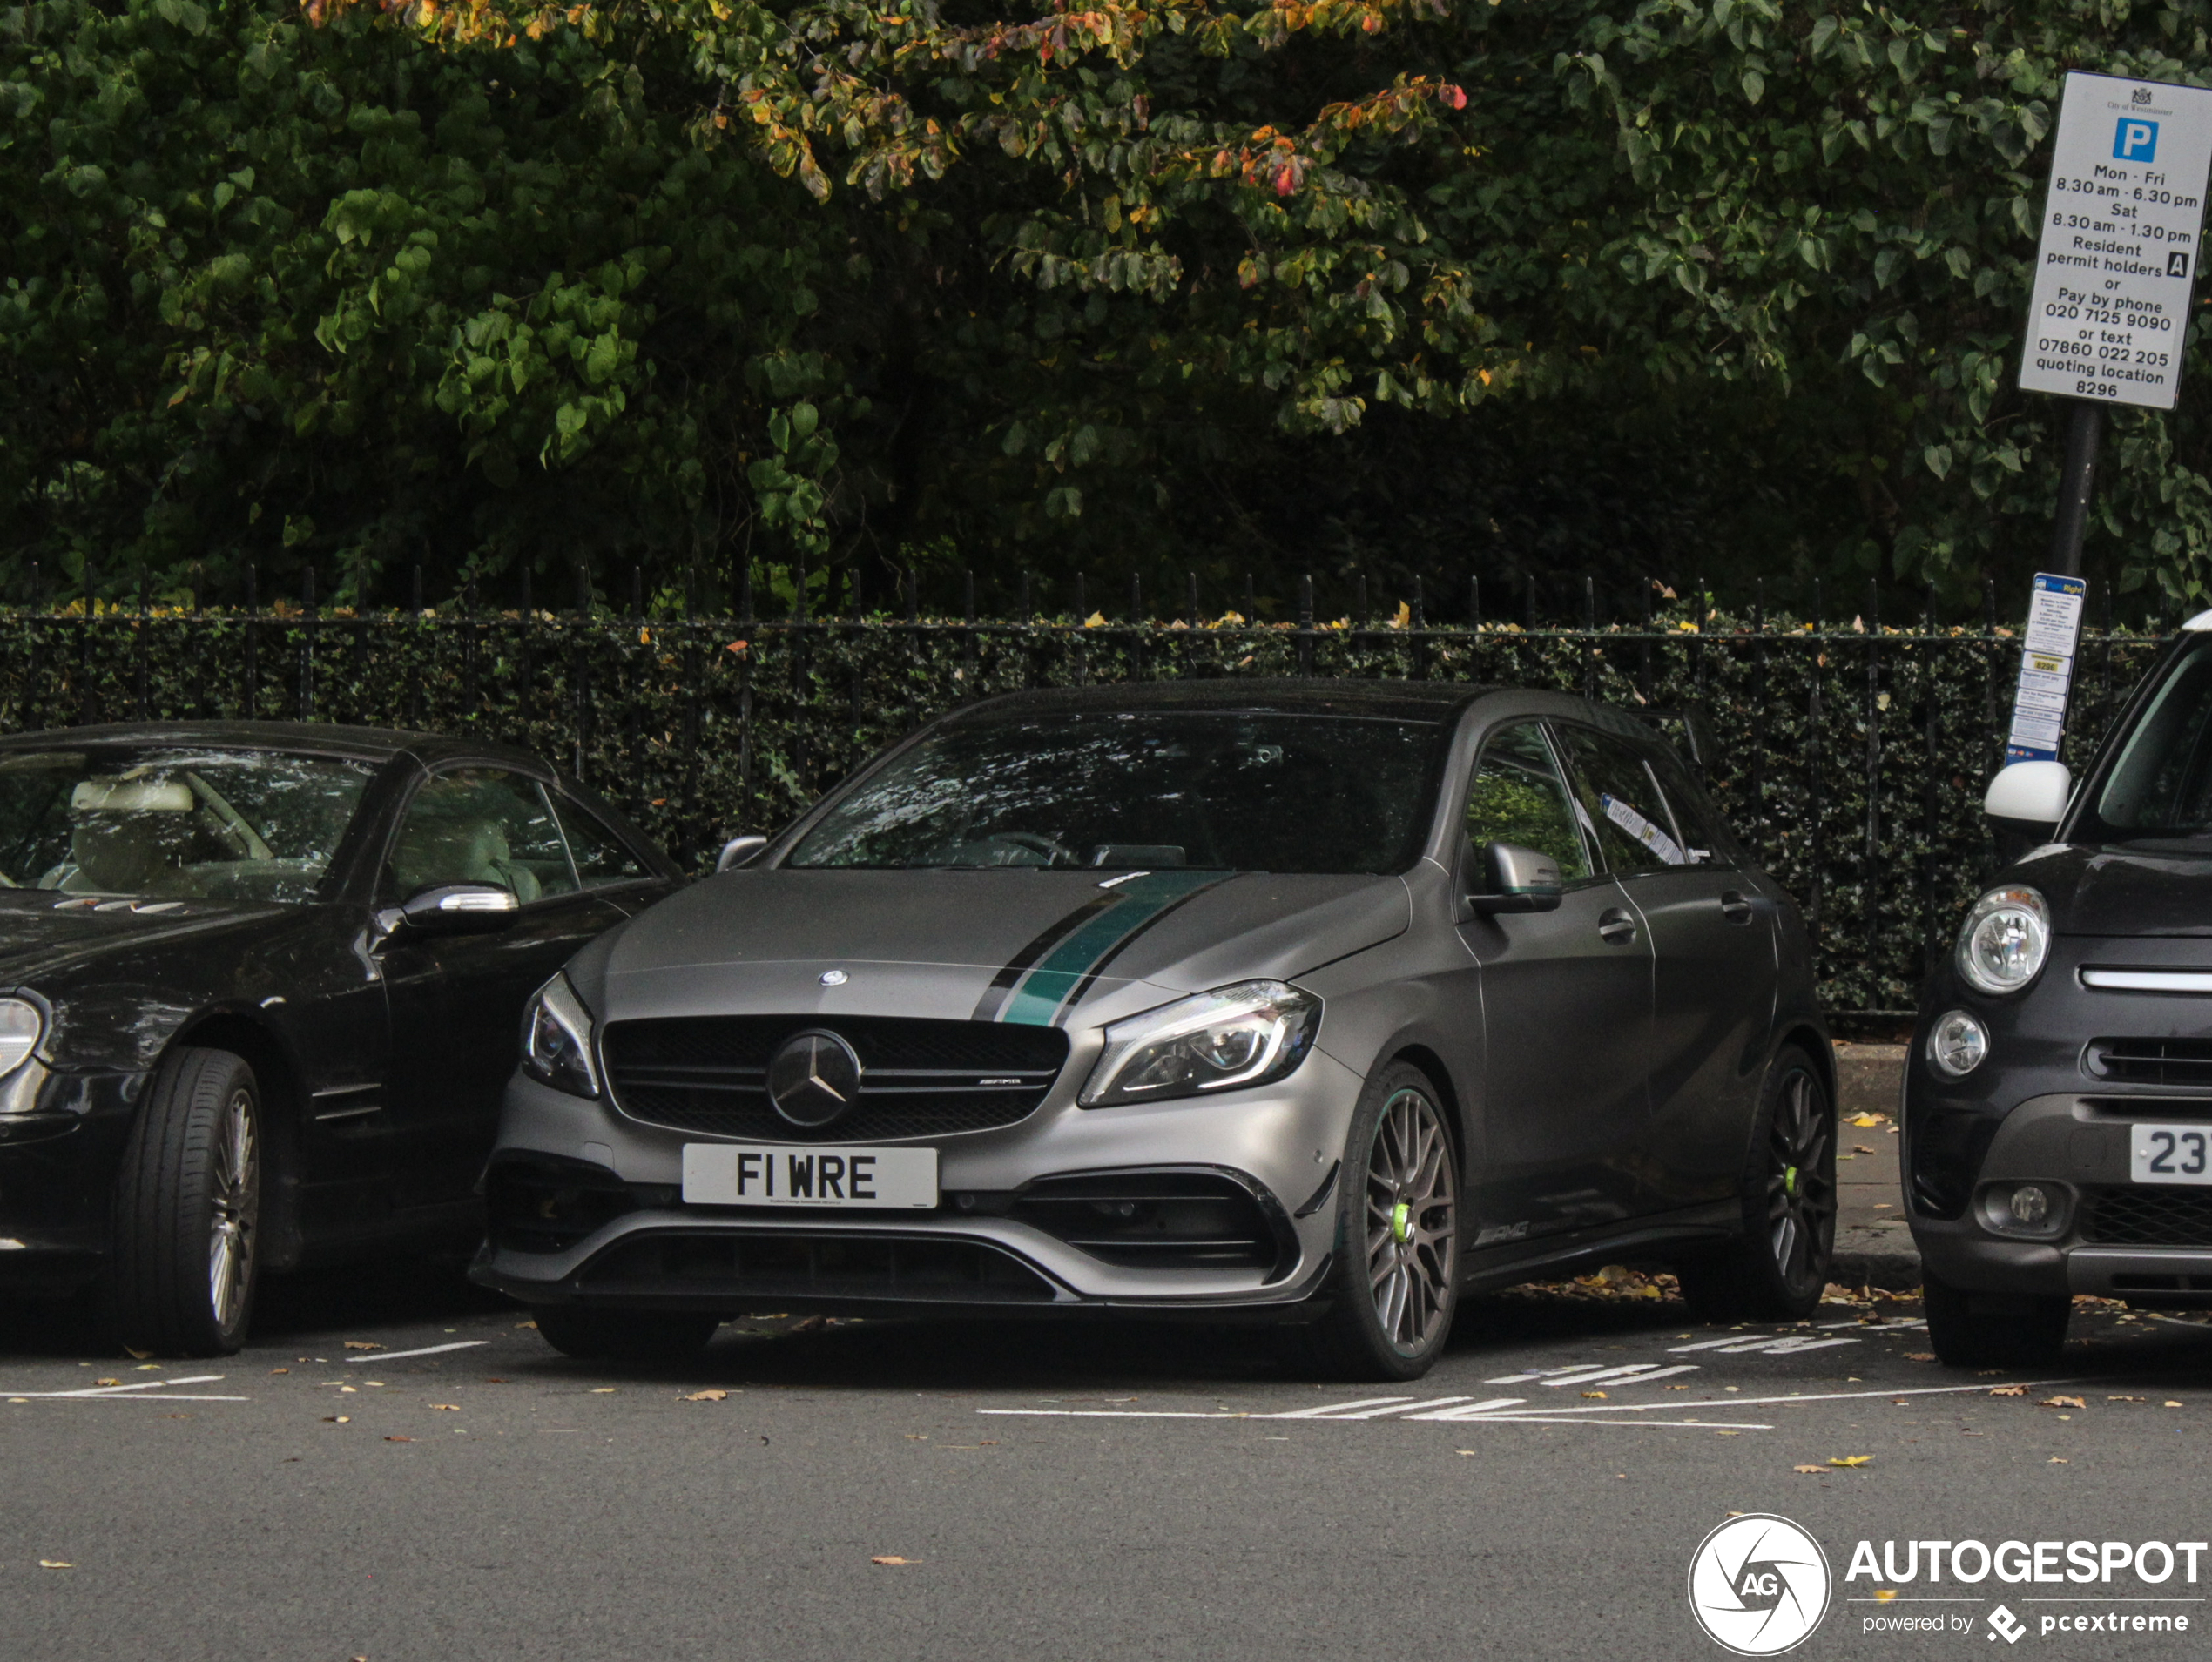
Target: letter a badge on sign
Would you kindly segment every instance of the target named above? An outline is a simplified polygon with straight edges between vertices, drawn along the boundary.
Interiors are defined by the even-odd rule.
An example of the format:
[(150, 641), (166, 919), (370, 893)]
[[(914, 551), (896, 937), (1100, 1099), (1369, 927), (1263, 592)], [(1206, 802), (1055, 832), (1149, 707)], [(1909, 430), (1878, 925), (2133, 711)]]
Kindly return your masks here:
[(2117, 121), (2113, 154), (2115, 159), (2148, 164), (2155, 160), (2160, 123), (2130, 117), (2123, 117)]
[(2177, 250), (2168, 252), (2167, 275), (2188, 279), (2189, 274), (2188, 255), (2184, 252)]

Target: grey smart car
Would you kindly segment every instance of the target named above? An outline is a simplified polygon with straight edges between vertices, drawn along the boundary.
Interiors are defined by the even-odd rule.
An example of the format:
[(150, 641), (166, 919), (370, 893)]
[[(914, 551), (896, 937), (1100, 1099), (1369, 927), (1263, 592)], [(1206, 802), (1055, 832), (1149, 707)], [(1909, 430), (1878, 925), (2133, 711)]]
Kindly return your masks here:
[(1345, 1376), (1414, 1378), (1440, 1354), (1461, 1294), (1606, 1258), (1670, 1261), (1703, 1309), (1745, 1316), (1802, 1315), (1823, 1291), (1835, 1216), (1833, 1087), (1804, 924), (1790, 898), (1752, 864), (1671, 749), (1637, 720), (1561, 694), (1451, 685), (1228, 680), (1028, 692), (963, 708), (888, 750), (738, 867), (671, 897), (587, 946), (535, 999), (487, 1181), (491, 1233), (475, 1274), (533, 1308), (544, 1337), (575, 1356), (675, 1354), (705, 1344), (723, 1316), (750, 1310), (1240, 1313), (1297, 1327), (1316, 1367)]

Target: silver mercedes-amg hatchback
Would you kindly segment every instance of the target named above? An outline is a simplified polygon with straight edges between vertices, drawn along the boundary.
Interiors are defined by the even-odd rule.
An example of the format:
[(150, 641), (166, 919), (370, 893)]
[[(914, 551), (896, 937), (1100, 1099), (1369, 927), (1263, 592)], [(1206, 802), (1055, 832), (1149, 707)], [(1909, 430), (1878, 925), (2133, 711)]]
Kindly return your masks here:
[(573, 1356), (680, 1355), (744, 1312), (1187, 1313), (1279, 1321), (1318, 1368), (1339, 1376), (1414, 1378), (1439, 1356), (1461, 1295), (1607, 1258), (1670, 1262), (1707, 1315), (1802, 1316), (1823, 1291), (1835, 1215), (1833, 1086), (1804, 922), (1786, 894), (1752, 864), (1672, 750), (1639, 721), (1561, 694), (1429, 684), (1221, 681), (1025, 692), (959, 710), (888, 750), (778, 837), (593, 942), (536, 995), (487, 1181), (491, 1233), (474, 1274), (533, 1308), (545, 1339)]

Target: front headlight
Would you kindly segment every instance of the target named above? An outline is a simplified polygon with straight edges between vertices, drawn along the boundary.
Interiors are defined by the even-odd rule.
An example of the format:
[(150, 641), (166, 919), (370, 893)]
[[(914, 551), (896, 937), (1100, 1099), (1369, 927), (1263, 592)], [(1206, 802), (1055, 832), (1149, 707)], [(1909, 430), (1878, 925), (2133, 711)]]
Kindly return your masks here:
[(2050, 935), (2048, 908), (2039, 891), (2022, 885), (2006, 885), (1984, 893), (1967, 914), (1957, 946), (1956, 965), (1966, 982), (1984, 992), (2000, 996), (2021, 991), (2035, 979), (2048, 955)]
[(1105, 1030), (1106, 1046), (1079, 1098), (1089, 1107), (1180, 1097), (1271, 1082), (1292, 1073), (1310, 1048), (1319, 1021), (1321, 999), (1279, 980), (1255, 980), (1217, 988), (1116, 1022)]
[(525, 1012), (523, 1032), (523, 1067), (525, 1073), (544, 1083), (581, 1097), (597, 1097), (599, 1089), (592, 1053), (593, 1020), (563, 973), (557, 973), (536, 992)]
[(43, 1035), (44, 1013), (36, 1005), (22, 999), (0, 999), (0, 1077), (10, 1073), (32, 1054)]

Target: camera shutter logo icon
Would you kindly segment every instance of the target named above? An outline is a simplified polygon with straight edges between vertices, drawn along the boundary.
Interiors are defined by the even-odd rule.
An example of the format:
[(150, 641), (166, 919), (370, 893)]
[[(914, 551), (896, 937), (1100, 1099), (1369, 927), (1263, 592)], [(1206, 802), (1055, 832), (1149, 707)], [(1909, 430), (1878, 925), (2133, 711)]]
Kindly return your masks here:
[(2123, 117), (2117, 121), (2113, 154), (2115, 159), (2148, 164), (2155, 160), (2160, 124), (2157, 121), (2134, 117)]
[(1689, 1575), (1689, 1599), (1694, 1618), (1710, 1639), (1739, 1655), (1764, 1657), (1786, 1652), (1811, 1636), (1824, 1616), (1831, 1598), (1831, 1573), (1824, 1551), (1811, 1534), (1791, 1521), (1774, 1515), (1748, 1514), (1730, 1519), (1709, 1533), (1693, 1555)]

